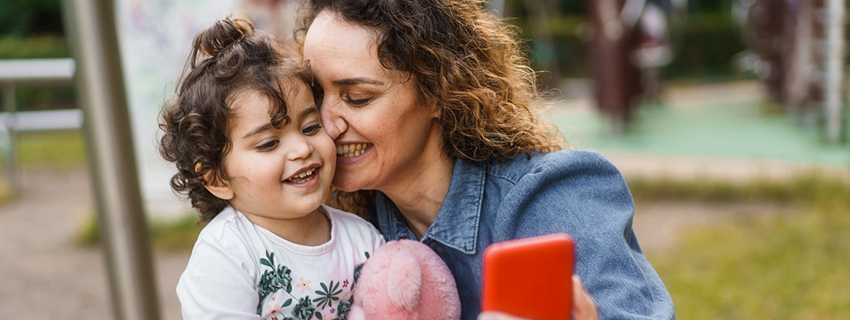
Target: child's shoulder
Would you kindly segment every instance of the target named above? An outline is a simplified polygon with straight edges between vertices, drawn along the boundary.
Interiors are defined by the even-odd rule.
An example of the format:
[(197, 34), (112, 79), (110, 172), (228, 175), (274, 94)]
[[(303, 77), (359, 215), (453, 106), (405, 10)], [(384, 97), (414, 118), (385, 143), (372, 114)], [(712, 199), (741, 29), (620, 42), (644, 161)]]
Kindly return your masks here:
[(251, 233), (252, 228), (248, 226), (250, 222), (233, 208), (228, 207), (223, 210), (202, 229), (193, 247), (184, 275), (188, 272), (198, 272), (205, 273), (207, 269), (218, 269), (222, 272), (215, 272), (220, 275), (229, 272), (238, 273), (246, 272), (250, 274), (259, 267), (258, 256), (263, 253), (257, 249), (263, 247), (257, 236)]
[(231, 207), (228, 206), (212, 219), (201, 231), (195, 245), (196, 249), (202, 243), (216, 247), (229, 247), (235, 249), (235, 246), (243, 250), (251, 241), (251, 236), (249, 233), (253, 231), (250, 221)]

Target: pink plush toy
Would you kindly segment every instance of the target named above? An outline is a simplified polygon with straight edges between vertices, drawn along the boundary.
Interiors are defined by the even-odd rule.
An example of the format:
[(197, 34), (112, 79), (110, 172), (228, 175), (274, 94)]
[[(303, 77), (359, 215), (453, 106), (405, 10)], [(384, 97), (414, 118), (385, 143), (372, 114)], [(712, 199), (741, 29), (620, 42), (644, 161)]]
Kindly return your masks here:
[(427, 246), (419, 242), (410, 240), (389, 241), (378, 249), (365, 263), (355, 287), (354, 304), (349, 314), (349, 320), (381, 320), (385, 319), (400, 320), (449, 320), (460, 319), (461, 311), (456, 285), (451, 272), (439, 256)]

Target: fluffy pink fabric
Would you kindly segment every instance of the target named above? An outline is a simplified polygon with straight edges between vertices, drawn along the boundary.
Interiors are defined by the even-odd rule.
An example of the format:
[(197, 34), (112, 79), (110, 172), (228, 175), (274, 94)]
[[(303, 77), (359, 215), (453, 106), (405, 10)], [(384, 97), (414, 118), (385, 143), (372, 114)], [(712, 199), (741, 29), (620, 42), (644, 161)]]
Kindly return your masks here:
[(381, 320), (385, 319), (400, 320), (451, 320), (460, 319), (461, 309), (455, 281), (449, 269), (436, 253), (420, 242), (409, 240), (389, 241), (377, 250), (364, 266), (355, 288), (354, 297), (355, 301), (349, 316), (349, 320)]

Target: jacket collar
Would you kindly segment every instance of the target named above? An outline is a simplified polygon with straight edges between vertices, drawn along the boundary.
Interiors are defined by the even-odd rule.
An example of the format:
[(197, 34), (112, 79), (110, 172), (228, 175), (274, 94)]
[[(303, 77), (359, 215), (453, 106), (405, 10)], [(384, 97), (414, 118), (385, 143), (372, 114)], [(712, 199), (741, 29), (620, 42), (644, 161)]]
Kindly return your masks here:
[[(456, 159), (449, 189), (435, 220), (420, 240), (425, 243), (430, 239), (469, 255), (475, 254), (477, 250), (477, 240), (484, 188), (486, 169), (486, 163)], [(376, 213), (379, 227), (389, 240), (402, 238), (415, 239), (415, 237), (397, 208), (390, 199), (380, 192), (376, 192)]]

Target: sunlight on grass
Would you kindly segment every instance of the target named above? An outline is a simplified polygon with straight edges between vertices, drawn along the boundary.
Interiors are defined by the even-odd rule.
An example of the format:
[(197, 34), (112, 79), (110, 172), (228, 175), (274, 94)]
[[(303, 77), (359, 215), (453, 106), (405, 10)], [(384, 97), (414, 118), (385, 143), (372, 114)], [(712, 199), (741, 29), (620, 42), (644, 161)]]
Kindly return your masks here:
[[(170, 222), (154, 222), (149, 224), (149, 230), (154, 249), (165, 252), (187, 252), (191, 250), (202, 228), (195, 223), (198, 221), (197, 214), (188, 214), (183, 218)], [(99, 244), (99, 235), (97, 217), (93, 212), (85, 215), (84, 220), (79, 227), (75, 237), (75, 241), (78, 245), (85, 246), (91, 246)]]
[(677, 317), (683, 319), (850, 319), (850, 278), (847, 271), (850, 264), (850, 185), (826, 178), (809, 176), (782, 183), (752, 182), (740, 184), (714, 183), (704, 181), (685, 183), (643, 181), (634, 184), (635, 196), (646, 199), (674, 197), (706, 201), (743, 201), (755, 199), (797, 203), (803, 209), (796, 213), (744, 218), (712, 226), (682, 230), (682, 243), (673, 252), (647, 252), (648, 257), (669, 289), (676, 305)]
[(18, 134), (18, 162), (20, 166), (24, 168), (39, 167), (50, 167), (60, 169), (77, 168), (87, 166), (87, 159), (84, 134), (82, 130), (61, 130), (59, 131), (23, 132)]

